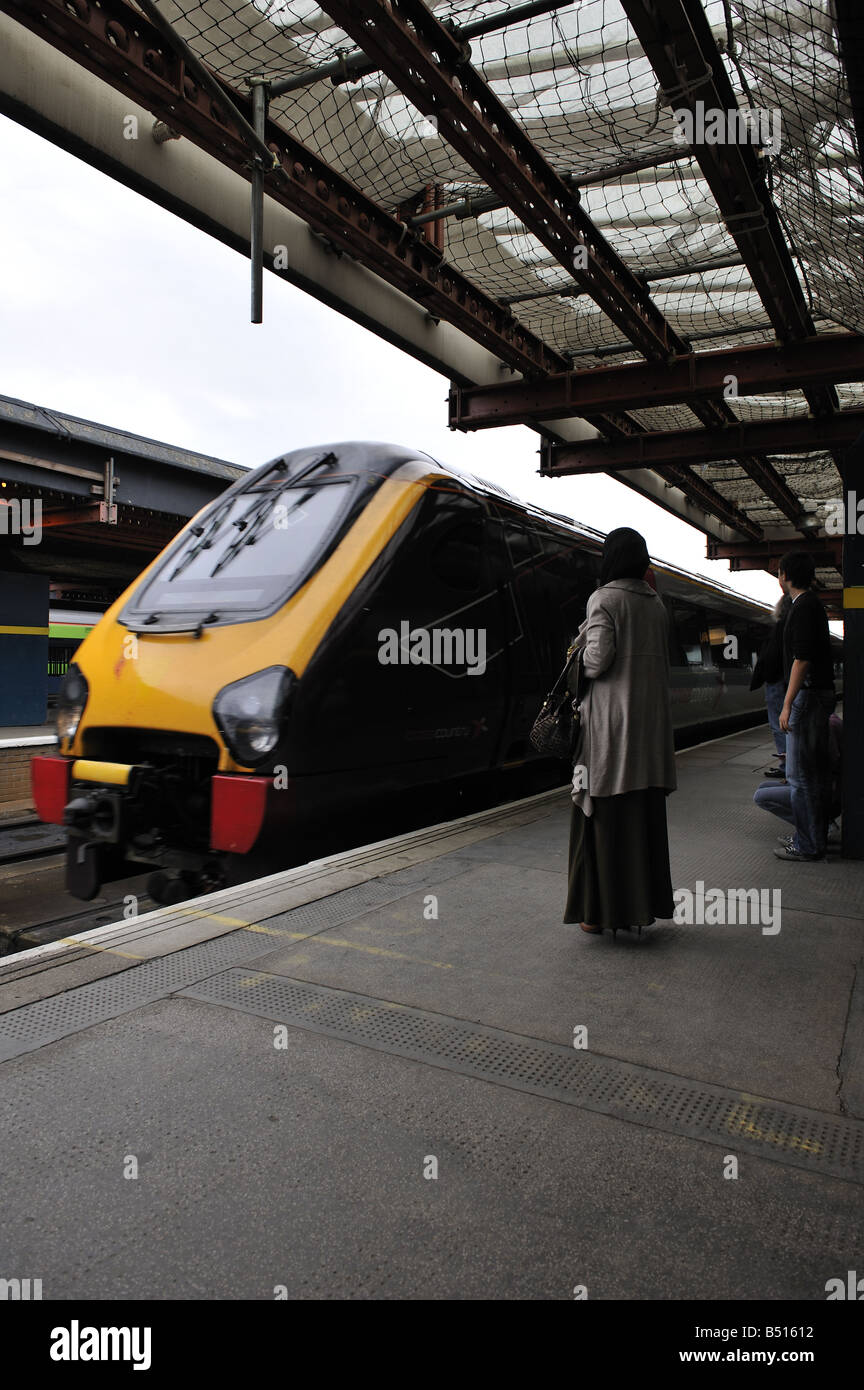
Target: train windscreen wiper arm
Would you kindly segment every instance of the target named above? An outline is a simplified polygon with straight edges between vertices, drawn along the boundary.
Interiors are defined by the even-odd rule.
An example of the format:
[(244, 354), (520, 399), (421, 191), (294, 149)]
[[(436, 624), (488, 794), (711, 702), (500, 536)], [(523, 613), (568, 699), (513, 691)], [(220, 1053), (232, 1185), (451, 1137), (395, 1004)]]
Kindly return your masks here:
[(192, 528), (191, 534), (197, 534), (199, 538), (196, 543), (190, 546), (170, 575), (170, 580), (174, 579), (206, 548), (210, 548), (226, 514), (230, 511), (234, 501), (233, 497), (224, 502), (222, 506), (218, 507), (207, 524), (199, 528)]
[[(232, 541), (211, 571), (210, 577), (213, 577), (226, 567), (245, 545), (253, 544), (264, 523), (278, 500), (278, 493), (276, 497), (268, 496), (263, 505), (259, 504), (257, 508), (253, 505), (235, 524), (242, 527), (240, 534)], [(286, 516), (296, 510), (315, 494), (313, 489), (307, 489), (287, 511)], [(255, 513), (251, 520), (246, 520), (254, 509)]]

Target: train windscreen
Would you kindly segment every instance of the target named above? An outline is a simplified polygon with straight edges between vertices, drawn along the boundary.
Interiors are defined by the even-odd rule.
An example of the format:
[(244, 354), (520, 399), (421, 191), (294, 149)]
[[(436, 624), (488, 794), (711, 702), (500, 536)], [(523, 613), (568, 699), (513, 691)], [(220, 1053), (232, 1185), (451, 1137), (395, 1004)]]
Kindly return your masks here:
[(242, 492), (218, 502), (170, 548), (124, 608), (119, 620), (133, 629), (156, 632), (178, 630), (178, 623), (228, 621), (240, 615), (247, 619), (265, 615), (289, 597), (305, 581), (321, 561), (350, 508), (353, 480), (349, 477)]

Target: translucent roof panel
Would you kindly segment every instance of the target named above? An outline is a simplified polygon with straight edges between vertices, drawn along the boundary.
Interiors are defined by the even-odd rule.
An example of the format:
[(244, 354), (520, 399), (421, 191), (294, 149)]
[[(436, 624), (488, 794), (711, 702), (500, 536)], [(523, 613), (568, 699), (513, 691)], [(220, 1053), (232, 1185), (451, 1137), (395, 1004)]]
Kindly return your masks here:
[[(695, 350), (775, 340), (769, 316), (697, 160), (698, 150), (682, 143), (671, 105), (618, 0), (581, 0), (548, 14), (507, 24), (471, 41), (471, 64), (558, 173), (580, 186), (581, 207), (630, 269), (644, 278), (655, 305), (680, 337)], [(830, 0), (707, 0), (704, 10), (740, 109), (764, 111), (773, 135), (759, 161), (810, 312), (819, 332), (864, 331), (864, 199), (847, 79), (840, 60)], [(336, 84), (323, 77), (273, 100), (272, 117), (387, 210), (403, 218), (431, 188), (440, 205), (490, 195), (479, 176), (385, 74), (375, 71)], [(497, 206), (444, 221), (443, 257), (483, 291), (509, 304), (516, 318), (580, 368), (638, 359), (639, 353), (511, 208)], [(165, 0), (161, 10), (217, 74), (241, 90), (250, 76), (299, 77), (356, 50), (353, 42), (314, 0)], [(763, 525), (790, 524), (740, 468), (708, 464), (705, 473), (719, 492)], [(817, 503), (840, 485), (831, 456), (815, 454), (770, 462), (802, 499)], [(734, 416), (743, 421), (804, 416), (809, 408), (803, 393), (792, 391), (730, 402)], [(425, 0), (439, 18), (463, 25), (507, 11), (505, 0)], [(646, 428), (697, 428), (698, 420), (684, 407), (659, 412), (648, 405), (633, 417)], [(864, 405), (863, 388), (845, 385), (838, 392), (841, 408)]]

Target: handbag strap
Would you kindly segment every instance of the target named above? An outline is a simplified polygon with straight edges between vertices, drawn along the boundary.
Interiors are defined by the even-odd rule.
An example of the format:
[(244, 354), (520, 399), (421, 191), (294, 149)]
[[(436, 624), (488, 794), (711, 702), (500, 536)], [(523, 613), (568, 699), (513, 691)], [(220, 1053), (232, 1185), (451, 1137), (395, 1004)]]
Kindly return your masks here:
[(565, 683), (569, 671), (572, 665), (580, 661), (583, 649), (581, 647), (569, 653), (563, 669), (552, 688), (547, 698), (554, 696)]

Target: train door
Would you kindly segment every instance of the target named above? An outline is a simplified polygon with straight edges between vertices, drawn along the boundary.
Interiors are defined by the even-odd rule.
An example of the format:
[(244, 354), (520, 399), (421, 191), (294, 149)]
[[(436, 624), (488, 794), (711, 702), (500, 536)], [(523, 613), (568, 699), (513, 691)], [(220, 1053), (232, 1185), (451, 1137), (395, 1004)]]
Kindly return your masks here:
[(367, 769), (378, 787), (409, 785), (482, 770), (494, 761), (508, 696), (505, 626), (485, 503), (449, 482), (428, 489), (415, 519), (339, 647), (338, 663), (309, 725), (322, 730), (321, 739), (312, 734), (318, 771), (328, 767), (346, 771)]
[(577, 540), (543, 527), (534, 518), (521, 516), (502, 504), (498, 508), (510, 566), (510, 587), (516, 628), (511, 648), (512, 694), (504, 761), (515, 761), (535, 756), (527, 738), (542, 701), (563, 666), (567, 648), (584, 617), (586, 601), (595, 583), (595, 562)]

